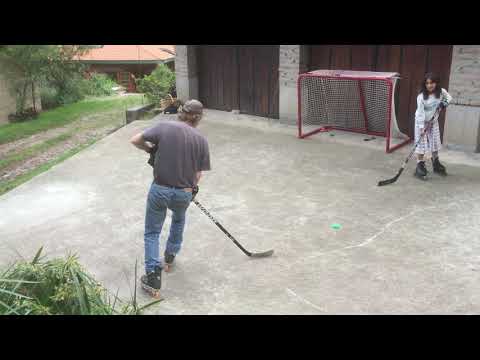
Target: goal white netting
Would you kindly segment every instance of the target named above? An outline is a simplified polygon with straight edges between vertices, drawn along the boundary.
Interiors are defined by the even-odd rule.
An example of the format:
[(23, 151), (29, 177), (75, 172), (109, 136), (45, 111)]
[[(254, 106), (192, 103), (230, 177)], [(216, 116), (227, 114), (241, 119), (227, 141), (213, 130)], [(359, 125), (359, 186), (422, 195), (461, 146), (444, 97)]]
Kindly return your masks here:
[(410, 138), (399, 130), (395, 114), (395, 94), (396, 84), (399, 79), (399, 73), (356, 71), (318, 70), (300, 75), (298, 80), (299, 112), (298, 126), (299, 132), (299, 137), (303, 138), (318, 132), (334, 129), (357, 132), (377, 136), (386, 137), (386, 151), (390, 152), (409, 142)]

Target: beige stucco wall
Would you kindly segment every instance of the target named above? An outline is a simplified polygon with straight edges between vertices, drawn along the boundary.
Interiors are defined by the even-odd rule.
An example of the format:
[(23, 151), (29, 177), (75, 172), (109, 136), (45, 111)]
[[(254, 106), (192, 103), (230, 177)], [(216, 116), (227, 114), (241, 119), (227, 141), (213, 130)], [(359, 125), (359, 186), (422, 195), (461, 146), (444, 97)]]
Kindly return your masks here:
[[(7, 123), (8, 121), (8, 115), (16, 111), (16, 104), (14, 96), (12, 96), (8, 83), (5, 77), (1, 72), (1, 67), (0, 70), (0, 124)], [(42, 107), (41, 108), (40, 92), (38, 86), (36, 89), (36, 105), (37, 111), (41, 111)], [(26, 107), (30, 107), (34, 105), (33, 104), (31, 93), (28, 94)], [(28, 90), (31, 92), (31, 89)]]
[(10, 93), (9, 88), (6, 81), (4, 77), (0, 73), (0, 124), (8, 122), (8, 114), (15, 112), (16, 108), (15, 100)]

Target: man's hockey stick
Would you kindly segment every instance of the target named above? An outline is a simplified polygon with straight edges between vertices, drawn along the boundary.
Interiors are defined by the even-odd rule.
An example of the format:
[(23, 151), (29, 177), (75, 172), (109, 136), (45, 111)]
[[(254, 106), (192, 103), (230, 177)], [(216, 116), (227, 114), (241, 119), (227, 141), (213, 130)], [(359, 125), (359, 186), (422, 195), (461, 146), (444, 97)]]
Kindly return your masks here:
[(234, 242), (247, 256), (252, 257), (266, 257), (271, 256), (274, 252), (274, 250), (269, 250), (264, 252), (254, 253), (251, 252), (247, 250), (228, 232), (210, 213), (194, 198), (193, 201), (214, 223), (226, 234), (228, 238)]
[[(405, 160), (398, 172), (393, 178), (381, 181), (378, 182), (378, 186), (382, 186), (391, 184), (397, 181), (397, 180), (400, 176), (405, 168), (409, 160), (415, 151), (417, 147), (422, 140), (426, 133), (427, 129), (428, 128), (425, 128), (421, 135), (419, 139), (415, 144), (413, 148), (408, 156)], [(439, 112), (440, 107), (437, 107), (437, 108), (434, 114), (431, 119), (431, 121), (436, 117), (438, 112)]]
[[(197, 187), (192, 200), (219, 228), (244, 252), (247, 256), (252, 257), (266, 257), (270, 256), (274, 253), (274, 249), (263, 252), (253, 253), (248, 251), (220, 224), (195, 198), (195, 196), (198, 191), (198, 187)], [(154, 166), (155, 158), (155, 154), (157, 150), (157, 146), (156, 145), (149, 150), (150, 156), (148, 162), (149, 165)]]

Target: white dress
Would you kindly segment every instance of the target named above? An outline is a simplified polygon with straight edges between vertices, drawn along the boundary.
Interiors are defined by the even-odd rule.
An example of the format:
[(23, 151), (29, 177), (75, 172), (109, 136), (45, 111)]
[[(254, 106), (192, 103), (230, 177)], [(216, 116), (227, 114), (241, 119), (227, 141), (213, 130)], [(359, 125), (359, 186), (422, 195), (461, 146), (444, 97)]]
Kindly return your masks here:
[[(424, 128), (425, 121), (429, 121), (434, 114), (436, 109), (442, 101), (447, 107), (452, 100), (452, 98), (446, 90), (442, 88), (440, 98), (436, 98), (432, 93), (425, 101), (421, 92), (417, 97), (417, 109), (415, 115), (415, 142), (417, 142)], [(441, 141), (438, 117), (435, 117), (431, 130), (427, 133), (417, 147), (415, 152), (418, 154), (424, 154), (430, 152), (435, 152), (441, 150)]]

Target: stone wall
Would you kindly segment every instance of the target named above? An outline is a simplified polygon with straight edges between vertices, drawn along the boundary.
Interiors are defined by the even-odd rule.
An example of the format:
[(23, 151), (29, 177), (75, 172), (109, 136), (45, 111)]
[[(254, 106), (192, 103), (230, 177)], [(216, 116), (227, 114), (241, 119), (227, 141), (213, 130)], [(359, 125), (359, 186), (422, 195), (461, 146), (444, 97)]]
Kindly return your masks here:
[(451, 71), (448, 91), (452, 95), (453, 100), (447, 111), (444, 138), (444, 142), (448, 148), (456, 149), (471, 152), (480, 152), (480, 45), (455, 45), (453, 49)]
[(196, 46), (190, 45), (176, 45), (175, 69), (176, 77), (176, 82), (177, 98), (183, 101), (190, 99), (198, 99), (198, 74), (197, 65)]
[(305, 57), (306, 47), (299, 45), (280, 45), (279, 57), (279, 115), (281, 123), (294, 124), (297, 122), (298, 112), (297, 80), (300, 73), (305, 71), (306, 67), (304, 59)]
[(455, 104), (460, 105), (480, 106), (480, 45), (455, 45), (453, 49), (451, 70), (449, 86), (449, 93), (453, 96)]
[(309, 47), (301, 45), (280, 45), (280, 49), (279, 54), (280, 57), (279, 62), (279, 77), (284, 86), (297, 86), (298, 75), (307, 71), (308, 65)]
[(450, 149), (471, 152), (480, 152), (480, 107), (451, 104), (453, 105), (448, 106), (444, 131), (444, 144)]

